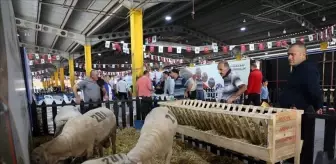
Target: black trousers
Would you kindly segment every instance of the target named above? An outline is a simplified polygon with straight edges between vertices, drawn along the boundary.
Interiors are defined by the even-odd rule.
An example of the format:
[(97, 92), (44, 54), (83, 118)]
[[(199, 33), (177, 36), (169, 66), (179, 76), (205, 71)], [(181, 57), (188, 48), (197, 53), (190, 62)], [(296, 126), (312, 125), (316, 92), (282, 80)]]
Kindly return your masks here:
[(269, 103), (268, 99), (261, 99), (261, 102), (264, 102)]
[(254, 93), (250, 93), (252, 94), (248, 94), (248, 98), (246, 99), (245, 100), (244, 104), (246, 105), (250, 105), (251, 103), (251, 101), (254, 106), (259, 106), (261, 105), (260, 98), (260, 94)]
[(128, 99), (128, 97), (127, 92), (118, 92), (118, 97), (120, 100), (124, 99)]
[(193, 100), (196, 99), (196, 90), (194, 91), (190, 91), (188, 94), (189, 98)]
[(145, 118), (152, 109), (152, 97), (140, 97), (142, 98), (141, 101), (140, 107), (141, 106), (140, 110), (141, 116), (141, 120), (145, 120)]

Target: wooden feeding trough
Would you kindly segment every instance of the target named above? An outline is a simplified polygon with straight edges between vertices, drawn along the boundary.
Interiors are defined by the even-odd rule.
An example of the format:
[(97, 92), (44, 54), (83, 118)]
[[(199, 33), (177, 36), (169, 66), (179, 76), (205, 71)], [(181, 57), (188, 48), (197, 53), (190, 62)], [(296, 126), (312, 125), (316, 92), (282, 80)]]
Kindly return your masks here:
[(179, 101), (159, 102), (160, 106), (166, 106), (173, 112), (179, 122), (178, 133), (212, 144), (256, 158), (273, 164), (290, 158), (295, 157), (295, 163), (300, 164), (301, 140), (301, 120), (302, 110), (295, 110), (279, 108), (265, 108), (257, 106), (211, 102), (195, 100), (177, 100)]

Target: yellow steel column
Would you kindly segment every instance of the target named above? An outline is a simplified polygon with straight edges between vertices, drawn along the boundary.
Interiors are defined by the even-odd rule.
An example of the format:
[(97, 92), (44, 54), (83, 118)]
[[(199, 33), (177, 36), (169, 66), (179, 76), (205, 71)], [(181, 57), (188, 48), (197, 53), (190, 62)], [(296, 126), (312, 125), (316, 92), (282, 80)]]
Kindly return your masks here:
[(43, 89), (46, 89), (46, 81), (44, 79), (42, 82)]
[(57, 69), (54, 73), (54, 74), (55, 87), (56, 87), (60, 86), (58, 85), (59, 83), (58, 84), (59, 80), (58, 73), (59, 69), (57, 67)]
[(91, 46), (90, 44), (86, 44), (85, 46), (84, 44), (85, 58), (85, 64), (86, 76), (90, 77), (88, 76), (90, 76), (91, 69), (92, 71), (92, 67), (91, 52)]
[(74, 61), (73, 56), (70, 56), (68, 63), (69, 65), (69, 71), (70, 81), (71, 87), (73, 87), (75, 82), (73, 81), (75, 80), (74, 73)]
[(54, 76), (51, 76), (50, 83), (51, 87), (54, 87)]
[(133, 92), (133, 96), (137, 95), (136, 94), (136, 78), (142, 76), (143, 72), (143, 14), (142, 9), (131, 9), (130, 16), (130, 26), (131, 42), (132, 62), (132, 74)]
[(61, 91), (64, 91), (65, 89), (64, 73), (64, 69), (62, 66), (59, 70), (60, 80), (61, 87)]

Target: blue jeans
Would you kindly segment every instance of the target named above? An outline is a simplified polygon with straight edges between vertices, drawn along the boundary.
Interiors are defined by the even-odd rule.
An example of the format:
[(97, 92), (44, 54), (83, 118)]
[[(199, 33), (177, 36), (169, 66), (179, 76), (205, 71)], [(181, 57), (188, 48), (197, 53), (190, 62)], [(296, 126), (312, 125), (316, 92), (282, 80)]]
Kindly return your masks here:
[(202, 90), (196, 90), (196, 99), (199, 100), (204, 100), (204, 91)]

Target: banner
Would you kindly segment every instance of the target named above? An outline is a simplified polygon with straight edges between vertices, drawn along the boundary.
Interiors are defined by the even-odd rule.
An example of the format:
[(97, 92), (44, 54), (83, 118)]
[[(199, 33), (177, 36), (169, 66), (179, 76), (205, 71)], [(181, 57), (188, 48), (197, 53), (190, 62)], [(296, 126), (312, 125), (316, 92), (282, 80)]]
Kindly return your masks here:
[[(193, 74), (197, 73), (201, 73), (204, 84), (208, 86), (209, 88), (213, 88), (217, 89), (220, 88), (224, 85), (223, 80), (217, 69), (217, 64), (212, 64), (208, 65), (202, 65), (194, 67), (187, 67), (188, 70)], [(247, 59), (246, 60), (234, 61), (229, 61), (229, 65), (230, 65), (232, 71), (239, 75), (242, 81), (247, 85), (248, 81), (248, 77), (250, 72), (250, 61), (251, 60)]]

